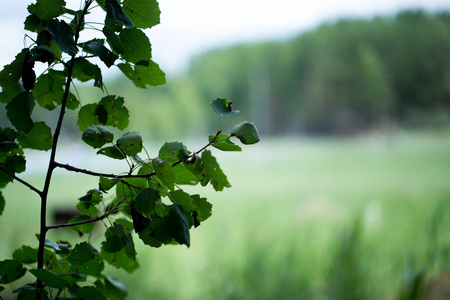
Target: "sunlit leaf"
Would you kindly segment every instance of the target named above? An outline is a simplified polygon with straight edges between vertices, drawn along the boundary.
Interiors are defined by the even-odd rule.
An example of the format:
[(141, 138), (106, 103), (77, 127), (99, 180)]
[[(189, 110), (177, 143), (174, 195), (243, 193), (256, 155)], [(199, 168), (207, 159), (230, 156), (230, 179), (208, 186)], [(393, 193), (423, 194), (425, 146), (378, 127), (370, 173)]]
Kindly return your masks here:
[(99, 125), (101, 124), (98, 119), (98, 118), (97, 114), (96, 116), (97, 104), (93, 103), (89, 104), (88, 104), (81, 107), (78, 113), (78, 119), (77, 124), (79, 128), (82, 132), (87, 128), (90, 126), (95, 125)]
[(247, 145), (250, 144), (254, 144), (260, 141), (260, 139), (258, 131), (255, 125), (252, 123), (246, 121), (242, 123), (235, 126), (231, 131), (231, 136), (236, 136), (242, 143)]
[(124, 51), (121, 54), (122, 58), (132, 63), (137, 63), (141, 61), (148, 61), (151, 57), (151, 45), (149, 40), (145, 33), (142, 30), (135, 28), (131, 29), (125, 29), (121, 31), (119, 36), (122, 43), (124, 47)]
[(125, 76), (131, 80), (136, 87), (141, 88), (146, 88), (146, 84), (141, 81), (136, 72), (130, 64), (126, 63), (122, 63), (117, 65), (120, 70), (122, 71)]
[(107, 41), (113, 50), (117, 53), (122, 54), (126, 49), (120, 38), (115, 32), (113, 28), (111, 26), (105, 25), (103, 28), (103, 33), (107, 39)]
[(178, 152), (185, 146), (180, 142), (167, 142), (160, 148), (158, 156), (161, 160), (166, 160), (171, 164), (175, 163), (178, 159)]
[(197, 217), (199, 222), (201, 222), (209, 218), (212, 214), (212, 204), (208, 202), (206, 198), (199, 197), (201, 196), (199, 195), (191, 195), (191, 197), (194, 203), (195, 209), (197, 213)]
[(98, 105), (103, 105), (107, 113), (107, 121), (105, 125), (110, 126), (116, 127), (121, 130), (125, 129), (129, 123), (129, 113), (127, 107), (123, 106), (124, 102), (124, 97), (117, 97), (113, 95), (102, 98)]
[(135, 69), (137, 77), (145, 84), (151, 86), (157, 86), (166, 84), (165, 73), (160, 69), (159, 65), (151, 60), (149, 61), (145, 61), (135, 65)]
[(160, 23), (160, 12), (157, 0), (149, 0), (145, 1), (137, 0), (123, 0), (123, 9), (136, 27), (145, 29), (146, 28), (150, 28)]
[(65, 0), (37, 0), (37, 2), (35, 5), (35, 12), (38, 17), (43, 20), (49, 20), (57, 17), (64, 13)]

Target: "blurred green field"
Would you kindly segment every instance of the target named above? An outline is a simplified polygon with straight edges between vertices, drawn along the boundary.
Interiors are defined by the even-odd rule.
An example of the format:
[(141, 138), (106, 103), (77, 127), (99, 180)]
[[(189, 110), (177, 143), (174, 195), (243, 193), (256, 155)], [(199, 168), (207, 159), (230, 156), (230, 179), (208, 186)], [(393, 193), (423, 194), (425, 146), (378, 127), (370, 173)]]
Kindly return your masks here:
[[(244, 148), (243, 153), (228, 153), (214, 152), (233, 187), (219, 194), (208, 188), (194, 187), (188, 191), (205, 195), (213, 204), (213, 216), (201, 226), (191, 231), (191, 247), (167, 246), (157, 249), (145, 247), (136, 236), (135, 242), (141, 267), (133, 274), (111, 268), (111, 272), (128, 286), (129, 299), (415, 299), (411, 297), (401, 298), (401, 294), (412, 290), (416, 276), (423, 273), (425, 282), (450, 271), (450, 131), (433, 132), (398, 132), (390, 134), (376, 134), (344, 139), (322, 138), (265, 138), (258, 144)], [(0, 222), (0, 259), (5, 259), (22, 244), (38, 245), (34, 236), (38, 227), (39, 200), (17, 183), (5, 189), (6, 207)], [(74, 175), (64, 177), (62, 173), (55, 178), (50, 208), (73, 202), (88, 189), (96, 186), (95, 179)], [(60, 229), (50, 235), (51, 240), (69, 234), (74, 240), (76, 233), (65, 233)], [(102, 231), (98, 230), (90, 237), (92, 241), (100, 243)], [(38, 184), (42, 179), (33, 174), (23, 177)]]

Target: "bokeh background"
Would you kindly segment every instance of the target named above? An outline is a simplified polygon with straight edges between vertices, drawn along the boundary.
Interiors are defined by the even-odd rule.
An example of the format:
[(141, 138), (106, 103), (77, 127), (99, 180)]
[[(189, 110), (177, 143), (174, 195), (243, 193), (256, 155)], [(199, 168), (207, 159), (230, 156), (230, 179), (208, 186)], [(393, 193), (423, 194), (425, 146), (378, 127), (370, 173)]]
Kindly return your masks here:
[[(199, 149), (217, 129), (218, 119), (208, 104), (217, 97), (228, 97), (241, 114), (221, 120), (225, 132), (241, 121), (250, 120), (259, 128), (262, 140), (238, 153), (214, 152), (232, 185), (231, 189), (217, 193), (208, 188), (192, 187), (192, 192), (203, 194), (213, 203), (213, 216), (197, 229), (191, 231), (191, 247), (147, 248), (136, 238), (140, 268), (133, 273), (111, 269), (112, 274), (128, 285), (129, 299), (449, 299), (450, 288), (450, 3), (446, 1), (276, 1), (160, 1), (162, 23), (148, 31), (153, 49), (153, 58), (167, 74), (168, 85), (146, 90), (136, 88), (115, 70), (104, 70), (107, 92), (123, 96), (131, 116), (129, 131), (141, 131), (149, 153), (156, 153), (165, 141), (183, 141), (190, 150)], [(8, 258), (21, 244), (36, 245), (39, 202), (35, 195), (16, 183), (5, 189), (6, 207), (0, 221), (0, 259)], [(127, 170), (127, 165), (113, 164), (81, 143), (76, 123), (76, 113), (68, 112), (63, 148), (58, 153), (58, 160), (86, 169), (119, 171)], [(27, 1), (16, 1), (0, 11), (0, 26), (3, 37), (0, 59), (1, 65), (8, 64), (27, 42), (22, 24), (26, 14)], [(96, 179), (60, 171), (53, 182), (49, 208), (54, 211), (71, 206), (89, 189), (97, 187)], [(30, 151), (27, 158), (27, 172), (22, 178), (41, 186), (48, 153)], [(82, 104), (96, 101), (103, 94), (89, 85), (79, 84), (76, 89)], [(76, 233), (59, 229), (50, 239), (77, 238)], [(100, 244), (103, 232), (100, 226), (88, 239)], [(47, 112), (37, 109), (33, 113), (39, 118), (52, 118)], [(2, 126), (8, 123), (3, 104), (0, 108)]]

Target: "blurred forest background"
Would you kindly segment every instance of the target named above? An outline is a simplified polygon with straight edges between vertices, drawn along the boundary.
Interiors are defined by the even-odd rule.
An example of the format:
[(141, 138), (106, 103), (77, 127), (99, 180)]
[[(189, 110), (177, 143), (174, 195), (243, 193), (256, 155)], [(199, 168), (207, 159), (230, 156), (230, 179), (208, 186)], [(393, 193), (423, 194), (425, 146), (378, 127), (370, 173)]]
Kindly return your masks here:
[[(159, 141), (194, 140), (215, 132), (218, 121), (209, 104), (216, 97), (228, 97), (241, 113), (223, 121), (224, 131), (243, 120), (253, 121), (261, 131), (261, 143), (244, 149), (243, 153), (215, 153), (233, 187), (221, 193), (205, 191), (214, 206), (212, 218), (191, 233), (192, 246), (151, 249), (136, 241), (141, 269), (130, 275), (120, 270), (110, 270), (129, 286), (130, 299), (340, 299), (344, 300), (383, 299), (448, 299), (450, 286), (450, 12), (432, 13), (418, 10), (401, 12), (396, 15), (369, 19), (347, 19), (326, 23), (288, 40), (238, 45), (206, 52), (193, 58), (187, 72), (169, 77), (167, 85), (146, 90), (137, 88), (123, 77), (106, 81), (107, 93), (122, 95), (131, 116), (129, 130), (140, 131), (144, 136), (151, 154), (158, 150)], [(9, 254), (23, 243), (34, 244), (37, 203), (31, 203), (27, 211), (20, 210), (21, 199), (29, 194), (16, 184), (6, 190), (7, 204), (0, 222), (1, 234), (0, 252)], [(53, 209), (74, 203), (86, 186), (93, 188), (97, 183), (76, 175), (64, 176), (55, 177)], [(64, 128), (69, 137), (67, 145), (59, 154), (64, 159), (76, 161), (78, 167), (111, 166), (93, 152), (73, 145), (80, 140), (80, 131), (75, 126)], [(83, 105), (103, 96), (98, 89), (82, 84), (75, 87)], [(31, 183), (40, 181), (38, 166), (28, 177)], [(48, 112), (36, 107), (32, 114), (48, 119)], [(67, 112), (68, 124), (76, 124), (76, 112)], [(21, 219), (30, 220), (30, 224), (10, 225)], [(52, 239), (65, 238), (61, 229)], [(20, 219), (13, 212), (15, 207), (23, 213)], [(40, 160), (30, 156), (30, 165)], [(8, 123), (3, 114), (0, 123)]]
[[(422, 11), (404, 11), (393, 17), (377, 17), (369, 20), (351, 19), (324, 24), (295, 38), (283, 41), (254, 44), (238, 45), (205, 53), (193, 58), (188, 72), (168, 80), (168, 85), (154, 89), (138, 91), (125, 80), (118, 79), (109, 85), (129, 99), (138, 99), (150, 109), (143, 110), (137, 107), (132, 116), (140, 115), (137, 128), (157, 128), (161, 136), (197, 133), (200, 128), (205, 128), (205, 121), (215, 122), (215, 117), (209, 113), (209, 102), (217, 97), (227, 97), (234, 102), (234, 108), (242, 111), (239, 118), (256, 122), (262, 135), (345, 135), (395, 127), (418, 128), (430, 128), (450, 125), (450, 12), (430, 13)], [(170, 118), (170, 122), (160, 122)], [(194, 119), (198, 122), (187, 122)]]

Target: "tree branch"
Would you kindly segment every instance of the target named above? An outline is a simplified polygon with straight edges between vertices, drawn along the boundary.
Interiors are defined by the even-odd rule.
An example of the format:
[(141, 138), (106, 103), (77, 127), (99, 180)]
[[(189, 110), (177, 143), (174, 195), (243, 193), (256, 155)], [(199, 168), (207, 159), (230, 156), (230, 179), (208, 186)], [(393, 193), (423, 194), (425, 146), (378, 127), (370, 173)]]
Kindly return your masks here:
[(100, 177), (117, 178), (123, 179), (126, 178), (147, 178), (151, 177), (156, 174), (153, 172), (146, 174), (126, 174), (122, 175), (114, 174), (101, 173), (88, 170), (75, 167), (67, 164), (63, 164), (56, 162), (54, 162), (55, 167), (57, 167), (65, 169), (69, 171), (86, 174), (88, 175)]
[(1, 167), (0, 166), (0, 170), (1, 170), (7, 174), (10, 177), (11, 181), (16, 180), (26, 186), (31, 190), (35, 192), (40, 195), (41, 195), (42, 192), (35, 187), (29, 183), (25, 181), (13, 174), (9, 174), (5, 168)]

